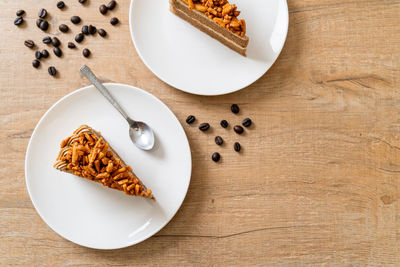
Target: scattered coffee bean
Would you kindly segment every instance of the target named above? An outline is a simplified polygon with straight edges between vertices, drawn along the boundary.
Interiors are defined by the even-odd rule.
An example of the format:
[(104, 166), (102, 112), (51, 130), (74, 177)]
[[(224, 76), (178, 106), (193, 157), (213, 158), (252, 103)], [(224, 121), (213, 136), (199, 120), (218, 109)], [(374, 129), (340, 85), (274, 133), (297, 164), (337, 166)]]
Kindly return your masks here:
[(21, 16), (25, 14), (25, 11), (23, 10), (18, 10), (16, 13), (17, 16)]
[(86, 3), (86, 0), (79, 0), (79, 3), (84, 4)]
[(208, 123), (202, 123), (201, 125), (200, 123), (199, 129), (202, 131), (206, 131), (210, 128), (210, 124)]
[(212, 154), (212, 159), (214, 162), (218, 162), (220, 159), (220, 154), (217, 152), (216, 152)]
[(50, 44), (52, 42), (51, 37), (47, 36), (42, 39), (43, 43), (48, 44)]
[(43, 49), (41, 53), (43, 58), (48, 58), (49, 57), (49, 53), (45, 48), (44, 51)]
[(187, 125), (188, 124), (192, 124), (196, 119), (195, 116), (191, 115), (189, 115), (186, 120)]
[(68, 42), (68, 48), (72, 49), (76, 48), (76, 45), (72, 42)]
[(29, 48), (33, 48), (35, 45), (34, 41), (30, 40), (25, 40), (24, 43), (25, 46)]
[(83, 25), (85, 26), (82, 26), (81, 32), (86, 35), (89, 35), (89, 27), (87, 25)]
[(79, 33), (75, 36), (75, 40), (77, 43), (81, 43), (83, 41), (84, 37), (85, 36), (81, 33)]
[(38, 15), (39, 17), (43, 19), (46, 18), (47, 14), (47, 10), (43, 8), (39, 10)]
[(231, 107), (231, 111), (235, 114), (239, 113), (240, 110), (238, 105), (236, 104), (232, 104)]
[(34, 68), (38, 68), (40, 65), (40, 61), (36, 59), (32, 61), (32, 65)]
[(62, 55), (62, 50), (58, 47), (54, 47), (53, 50), (54, 54), (58, 57), (61, 57)]
[(235, 142), (234, 145), (234, 149), (236, 152), (240, 152), (241, 148), (241, 146), (239, 142)]
[(229, 124), (228, 123), (226, 120), (221, 120), (220, 125), (222, 126), (220, 127), (227, 128)]
[(89, 57), (91, 53), (89, 49), (85, 48), (86, 49), (83, 49), (82, 53), (84, 57)]
[(249, 118), (245, 118), (242, 122), (242, 124), (244, 127), (248, 127), (251, 126), (252, 122), (253, 121)]
[(37, 19), (36, 21), (36, 25), (39, 29), (40, 27), (40, 25), (43, 20), (41, 19)]
[(99, 29), (98, 32), (100, 36), (105, 37), (107, 34), (107, 32), (103, 29)]
[(42, 59), (42, 55), (40, 51), (36, 51), (35, 54), (35, 58), (39, 60), (41, 57)]
[(234, 131), (238, 134), (242, 134), (244, 131), (243, 127), (238, 125), (234, 126)]
[(54, 66), (50, 66), (48, 69), (48, 73), (52, 76), (55, 76), (57, 72), (56, 68)]
[(24, 22), (23, 18), (19, 16), (20, 17), (17, 17), (14, 21), (14, 25), (18, 26), (22, 24)]
[(69, 27), (65, 24), (61, 24), (59, 27), (59, 29), (60, 31), (65, 33), (69, 31)]
[(74, 24), (76, 24), (80, 23), (81, 19), (79, 16), (72, 16), (71, 18), (71, 22)]
[(119, 19), (115, 17), (113, 17), (110, 21), (111, 24), (114, 25), (118, 24), (119, 23)]
[(57, 8), (62, 9), (65, 7), (65, 3), (63, 1), (59, 1), (58, 3), (57, 1)]
[(97, 28), (95, 26), (91, 25), (89, 25), (88, 30), (91, 35), (93, 35), (97, 32)]
[(117, 3), (115, 2), (117, 1), (110, 1), (107, 5), (108, 10), (113, 10), (115, 7)]
[(223, 140), (222, 137), (218, 136), (216, 136), (215, 139), (215, 143), (220, 146), (221, 145), (223, 144)]
[(42, 31), (46, 31), (48, 29), (49, 25), (49, 23), (45, 20), (43, 20), (41, 21), (39, 26)]
[(102, 4), (103, 5), (100, 5), (99, 9), (100, 13), (104, 15), (105, 14), (107, 13), (108, 9), (106, 5)]
[(55, 48), (56, 47), (60, 46), (61, 42), (60, 41), (57, 37), (53, 37), (52, 40), (52, 44)]

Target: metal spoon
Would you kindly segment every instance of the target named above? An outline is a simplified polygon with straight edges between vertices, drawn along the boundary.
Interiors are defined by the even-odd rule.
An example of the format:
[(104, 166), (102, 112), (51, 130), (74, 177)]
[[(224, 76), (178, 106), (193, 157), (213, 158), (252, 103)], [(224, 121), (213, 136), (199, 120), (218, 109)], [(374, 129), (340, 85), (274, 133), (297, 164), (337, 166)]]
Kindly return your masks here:
[(115, 99), (110, 93), (97, 78), (87, 65), (83, 65), (80, 69), (80, 71), (102, 94), (120, 113), (127, 121), (130, 127), (129, 132), (130, 137), (133, 143), (139, 148), (145, 150), (151, 150), (154, 145), (154, 134), (152, 130), (145, 122), (135, 121), (129, 117)]

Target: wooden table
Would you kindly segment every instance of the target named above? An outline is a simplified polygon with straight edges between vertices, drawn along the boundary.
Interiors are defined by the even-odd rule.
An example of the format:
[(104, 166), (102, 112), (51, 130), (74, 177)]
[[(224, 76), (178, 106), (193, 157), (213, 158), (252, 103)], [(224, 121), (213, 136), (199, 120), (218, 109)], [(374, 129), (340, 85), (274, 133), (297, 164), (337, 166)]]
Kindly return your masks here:
[[(131, 42), (128, 24), (129, 0), (119, 0), (116, 10), (104, 18), (98, 11), (98, 6), (105, 1), (93, 0), (84, 8), (75, 0), (65, 0), (69, 8), (62, 12), (55, 7), (55, 1), (0, 0), (0, 153), (0, 265), (45, 266), (68, 265), (199, 265), (275, 265), (400, 266), (400, 215), (399, 211), (400, 177), (400, 0), (289, 0), (290, 24), (287, 41), (280, 57), (267, 74), (246, 89), (226, 96), (210, 97), (195, 96), (178, 91), (159, 80), (141, 62)], [(62, 96), (89, 83), (76, 72), (83, 63), (88, 63), (103, 80), (130, 84), (144, 89), (157, 96), (169, 106), (183, 124), (191, 145), (193, 160), (192, 180), (187, 196), (180, 210), (168, 225), (153, 237), (138, 245), (115, 251), (99, 251), (78, 246), (57, 235), (38, 216), (27, 193), (24, 175), (24, 158), (27, 145), (35, 125), (46, 110)], [(53, 55), (37, 70), (30, 66), (35, 54), (23, 45), (24, 39), (32, 39), (44, 49), (41, 39), (45, 36), (34, 25), (40, 7), (46, 8), (51, 16), (51, 33), (57, 32), (55, 27), (77, 13), (87, 22), (106, 29), (110, 35), (105, 40), (100, 37), (87, 38), (77, 52), (66, 48), (66, 41), (72, 38), (81, 26), (71, 26), (72, 32), (60, 35), (64, 55), (61, 60)], [(254, 126), (240, 137), (217, 126), (220, 119), (226, 119), (233, 124), (246, 117), (253, 118)], [(195, 114), (199, 121), (208, 121), (215, 127), (207, 135), (183, 122), (188, 114)], [(13, 25), (16, 11), (21, 8), (27, 10), (26, 23), (20, 29)], [(47, 74), (47, 67), (51, 64), (55, 65), (60, 74), (54, 79)], [(223, 161), (217, 165), (210, 158), (214, 151), (221, 151)], [(237, 116), (228, 111), (231, 103), (240, 104), (241, 113)], [(231, 147), (236, 139), (242, 143), (243, 152), (237, 155)], [(214, 143), (215, 134), (225, 138), (226, 145), (220, 149)], [(112, 14), (119, 17), (122, 23), (115, 28), (108, 23)], [(86, 60), (80, 53), (83, 46), (92, 49), (92, 57)]]

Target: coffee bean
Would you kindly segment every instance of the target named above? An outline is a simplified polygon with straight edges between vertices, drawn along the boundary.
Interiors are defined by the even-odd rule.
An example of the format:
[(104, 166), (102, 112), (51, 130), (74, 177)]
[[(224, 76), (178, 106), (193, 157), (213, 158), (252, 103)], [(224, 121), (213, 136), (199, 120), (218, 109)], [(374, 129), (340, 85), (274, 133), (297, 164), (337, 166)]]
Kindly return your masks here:
[(48, 44), (50, 44), (52, 42), (51, 37), (47, 36), (42, 39), (43, 43)]
[(57, 1), (57, 8), (62, 9), (65, 7), (65, 3), (63, 1), (59, 1), (58, 3)]
[(117, 3), (115, 2), (117, 1), (111, 1), (107, 4), (107, 8), (110, 10), (113, 10), (115, 7)]
[(69, 31), (69, 27), (65, 24), (61, 24), (59, 27), (59, 29), (61, 32), (65, 32), (64, 33)]
[(80, 33), (75, 36), (75, 40), (77, 43), (81, 43), (83, 41), (84, 37), (85, 36), (81, 33)]
[(97, 28), (95, 26), (91, 25), (89, 25), (88, 30), (91, 35), (93, 35), (97, 32)]
[(228, 123), (226, 120), (221, 120), (220, 125), (222, 126), (220, 127), (227, 128), (229, 124)]
[(76, 48), (76, 45), (72, 42), (68, 42), (68, 48), (72, 49)]
[(48, 58), (49, 57), (49, 53), (45, 48), (44, 51), (43, 49), (41, 53), (43, 58)]
[(99, 9), (100, 13), (104, 15), (105, 14), (106, 14), (108, 10), (107, 5), (106, 7), (103, 3), (102, 5), (100, 5)]
[(241, 150), (241, 146), (239, 142), (235, 142), (234, 145), (234, 149), (237, 153), (238, 152)]
[(33, 48), (35, 45), (34, 41), (30, 40), (25, 40), (24, 43), (25, 46), (29, 48)]
[(216, 136), (215, 139), (215, 143), (220, 146), (221, 145), (223, 144), (223, 140), (222, 137), (218, 136)]
[(79, 3), (84, 4), (86, 3), (86, 0), (79, 0)]
[(61, 42), (60, 41), (57, 37), (53, 37), (52, 40), (52, 44), (55, 48), (56, 47), (60, 46)]
[(54, 47), (53, 50), (54, 54), (58, 57), (61, 57), (62, 55), (62, 50), (58, 47)]
[(251, 126), (252, 122), (253, 121), (249, 118), (245, 118), (242, 122), (242, 124), (244, 127), (248, 127)]
[(49, 25), (49, 24), (46, 20), (42, 20), (40, 23), (40, 26), (39, 26), (42, 31), (46, 31), (48, 29)]
[(17, 17), (14, 21), (14, 25), (18, 26), (22, 24), (24, 22), (23, 18), (19, 16), (20, 17)]
[(89, 35), (89, 27), (87, 25), (83, 25), (85, 26), (82, 26), (81, 32), (86, 35)]
[(43, 20), (41, 19), (37, 19), (36, 21), (36, 25), (39, 29), (40, 27), (40, 25)]
[(56, 68), (54, 66), (50, 66), (48, 69), (48, 73), (52, 76), (55, 76), (57, 72)]
[(46, 18), (47, 14), (47, 10), (43, 8), (39, 10), (38, 15), (39, 17), (43, 19)]
[(71, 22), (74, 24), (76, 24), (80, 23), (81, 19), (79, 16), (72, 16), (71, 18)]
[(189, 115), (186, 120), (187, 125), (188, 124), (192, 124), (196, 119), (195, 116), (191, 115)]
[(32, 61), (32, 65), (34, 68), (38, 68), (40, 65), (40, 61), (36, 59)]
[(119, 22), (118, 18), (114, 17), (110, 20), (110, 22), (113, 26), (114, 25), (118, 24)]
[(238, 125), (234, 126), (234, 131), (238, 134), (242, 134), (244, 131), (243, 127)]
[(99, 29), (98, 32), (100, 36), (105, 37), (107, 34), (107, 32), (103, 29)]
[(25, 11), (23, 10), (18, 10), (16, 13), (17, 16), (21, 16), (25, 14)]
[(41, 57), (42, 59), (42, 55), (40, 51), (36, 51), (35, 54), (35, 58), (39, 60)]
[(202, 131), (206, 131), (210, 128), (210, 124), (208, 123), (202, 123), (201, 125), (200, 123), (199, 129)]
[(212, 154), (212, 159), (214, 162), (218, 162), (220, 159), (220, 154), (217, 152), (216, 152)]
[(238, 105), (236, 104), (232, 104), (231, 107), (231, 111), (235, 114), (239, 113), (240, 110)]
[(91, 53), (89, 49), (85, 48), (86, 49), (83, 49), (82, 53), (84, 57), (89, 57)]

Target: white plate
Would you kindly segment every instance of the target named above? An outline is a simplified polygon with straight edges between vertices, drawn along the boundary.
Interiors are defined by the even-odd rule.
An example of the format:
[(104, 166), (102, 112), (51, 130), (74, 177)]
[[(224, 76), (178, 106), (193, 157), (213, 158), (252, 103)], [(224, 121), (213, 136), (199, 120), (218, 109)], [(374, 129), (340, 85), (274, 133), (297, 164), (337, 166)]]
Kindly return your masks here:
[(261, 77), (273, 64), (282, 50), (286, 38), (288, 27), (288, 9), (286, 0), (233, 0), (229, 2), (237, 4), (238, 8), (242, 13), (240, 17), (246, 19), (247, 33), (250, 39), (247, 52), (247, 57), (243, 57), (176, 16), (169, 11), (169, 0), (132, 0), (130, 8), (130, 27), (132, 39), (140, 57), (148, 68), (158, 77), (165, 82), (174, 87), (190, 93), (202, 95), (218, 95), (237, 91), (251, 84)]
[[(40, 120), (33, 133), (27, 149), (25, 167), (26, 182), (29, 194), (37, 211), (44, 221), (56, 232), (68, 240), (83, 246), (100, 249), (114, 249), (128, 246), (141, 242), (157, 232), (170, 221), (183, 202), (190, 182), (191, 172), (191, 154), (187, 138), (181, 125), (172, 112), (157, 98), (139, 88), (118, 84), (106, 84), (106, 86), (119, 101), (133, 119), (146, 121), (153, 128), (156, 138), (155, 148), (149, 152), (138, 150), (131, 141), (128, 134), (128, 125), (121, 116), (94, 87), (90, 86), (78, 90), (64, 97), (51, 107)], [(81, 124), (86, 124), (99, 131), (127, 164), (131, 166), (148, 188), (152, 189), (157, 201), (125, 195), (124, 193), (72, 175), (58, 171), (52, 167), (58, 153), (60, 142), (69, 135)]]

